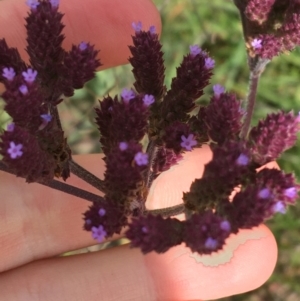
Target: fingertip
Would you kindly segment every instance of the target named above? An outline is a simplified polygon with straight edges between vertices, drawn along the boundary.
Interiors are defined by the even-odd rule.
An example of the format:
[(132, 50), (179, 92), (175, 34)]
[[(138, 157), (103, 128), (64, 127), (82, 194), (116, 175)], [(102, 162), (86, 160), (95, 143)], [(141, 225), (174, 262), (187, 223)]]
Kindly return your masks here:
[(190, 190), (191, 183), (197, 178), (201, 178), (204, 171), (205, 164), (207, 164), (212, 158), (212, 153), (208, 145), (204, 145), (200, 148), (197, 148), (190, 152), (185, 152), (183, 159), (166, 171), (160, 174), (154, 181), (150, 189), (146, 204), (147, 204), (147, 209), (155, 209), (167, 207), (182, 203), (182, 198), (183, 192), (186, 192)]
[(258, 288), (269, 278), (273, 271), (277, 260), (277, 247), (275, 239), (273, 235), (267, 227), (262, 225), (251, 230), (243, 230), (237, 235), (233, 235), (228, 239), (226, 247), (221, 251), (215, 254), (205, 256), (201, 256), (191, 253), (188, 249), (183, 246), (179, 246), (170, 250), (166, 253), (161, 255), (154, 254), (150, 254), (145, 257), (146, 263), (159, 295), (160, 300), (165, 300), (176, 297), (176, 300), (211, 300), (242, 293)]

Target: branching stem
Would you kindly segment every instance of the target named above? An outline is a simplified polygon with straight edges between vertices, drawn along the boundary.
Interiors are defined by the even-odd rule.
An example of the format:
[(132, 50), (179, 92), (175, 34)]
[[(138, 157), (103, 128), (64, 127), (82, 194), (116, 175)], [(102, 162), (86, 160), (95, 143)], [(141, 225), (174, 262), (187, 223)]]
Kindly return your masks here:
[(254, 110), (255, 103), (257, 90), (260, 74), (259, 74), (252, 72), (250, 73), (249, 90), (249, 91), (246, 102), (246, 114), (242, 128), (240, 136), (242, 139), (246, 139), (248, 135)]
[(104, 192), (104, 181), (100, 179), (88, 171), (71, 159), (69, 162), (70, 169), (72, 173), (91, 185), (100, 191)]
[(154, 178), (153, 171), (153, 166), (155, 162), (157, 155), (158, 150), (158, 146), (155, 145), (155, 141), (153, 141), (151, 140), (148, 145), (147, 149), (147, 153), (149, 157), (149, 163), (145, 178), (146, 182), (146, 185), (148, 189), (151, 187)]
[[(94, 194), (84, 190), (65, 183), (61, 182), (57, 180), (53, 180), (48, 183), (38, 182), (37, 183), (60, 191), (77, 197), (91, 202), (100, 202), (104, 200), (101, 196)], [(9, 170), (4, 163), (0, 161), (0, 170), (11, 174), (15, 174)]]
[(150, 210), (146, 210), (144, 213), (145, 215), (150, 213), (151, 214), (155, 215), (159, 215), (159, 214), (163, 216), (164, 217), (169, 217), (177, 215), (185, 212), (185, 209), (184, 204), (180, 204), (174, 206), (160, 209)]

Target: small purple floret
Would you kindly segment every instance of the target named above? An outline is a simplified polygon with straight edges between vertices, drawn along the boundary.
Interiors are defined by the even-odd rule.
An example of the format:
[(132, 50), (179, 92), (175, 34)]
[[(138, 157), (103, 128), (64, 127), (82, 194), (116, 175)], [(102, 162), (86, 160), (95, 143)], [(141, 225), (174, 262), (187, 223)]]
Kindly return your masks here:
[(144, 226), (142, 228), (142, 232), (144, 233), (148, 233), (148, 228)]
[(89, 219), (88, 219), (84, 222), (88, 225), (89, 225), (93, 222)]
[(285, 196), (292, 199), (296, 197), (297, 195), (297, 189), (294, 187), (289, 187), (291, 188), (287, 188), (284, 193)]
[(3, 71), (2, 76), (7, 79), (7, 80), (12, 81), (16, 74), (13, 68), (11, 67), (7, 68), (3, 68)]
[(156, 32), (156, 27), (153, 25), (152, 24), (149, 28), (149, 32), (152, 34), (155, 34)]
[(248, 165), (249, 161), (249, 157), (248, 156), (244, 154), (239, 154), (241, 155), (237, 158), (236, 163), (239, 165), (244, 166)]
[(107, 234), (107, 232), (105, 231), (103, 226), (101, 225), (97, 226), (99, 227), (92, 227), (92, 237), (97, 240), (97, 241), (101, 243), (105, 238), (105, 237)]
[(269, 189), (268, 188), (264, 188), (260, 190), (258, 194), (258, 197), (262, 199), (266, 199), (270, 197), (271, 195), (271, 193)]
[(78, 48), (82, 51), (83, 51), (87, 48), (88, 44), (86, 42), (82, 41), (79, 45)]
[(251, 43), (251, 45), (254, 49), (258, 49), (262, 48), (262, 43), (261, 45), (262, 41), (263, 40), (255, 38)]
[(213, 69), (215, 65), (215, 61), (211, 58), (209, 57), (205, 59), (205, 68), (208, 69)]
[(229, 222), (227, 221), (222, 221), (220, 224), (220, 228), (225, 231), (229, 232), (231, 230), (231, 226)]
[(15, 124), (13, 123), (11, 123), (7, 125), (7, 131), (9, 132), (13, 132), (15, 127)]
[(181, 142), (180, 146), (186, 149), (186, 150), (191, 151), (193, 146), (197, 145), (197, 141), (194, 139), (194, 135), (193, 134), (189, 134), (188, 138), (187, 136), (186, 138), (183, 134), (181, 137), (182, 142)]
[(98, 212), (99, 216), (101, 216), (101, 217), (105, 215), (106, 214), (106, 210), (104, 208), (100, 208)]
[(132, 22), (132, 27), (135, 31), (137, 33), (141, 31), (142, 29), (142, 25), (141, 21), (136, 22), (138, 23)]
[(26, 95), (28, 93), (28, 89), (26, 85), (22, 85), (19, 87), (19, 91), (24, 95)]
[(214, 95), (215, 97), (219, 97), (221, 94), (225, 92), (225, 88), (221, 85), (219, 84), (217, 84), (213, 86)]
[(282, 201), (278, 201), (278, 202), (274, 204), (272, 208), (274, 213), (280, 213), (285, 214), (286, 212), (286, 208), (283, 202)]
[(30, 68), (26, 71), (22, 72), (23, 77), (26, 82), (31, 83), (35, 81), (37, 75), (37, 71)]
[(43, 119), (44, 122), (48, 123), (52, 120), (52, 116), (49, 114), (43, 114), (39, 116)]
[(128, 147), (128, 143), (124, 142), (120, 142), (119, 145), (119, 149), (122, 151), (126, 150)]
[(57, 0), (50, 0), (51, 5), (53, 8), (57, 8), (59, 6), (59, 2), (61, 1)]
[(10, 146), (8, 150), (7, 151), (7, 152), (10, 156), (11, 159), (15, 159), (22, 156), (23, 155), (23, 151), (21, 150), (23, 147), (23, 145), (21, 144), (15, 144), (14, 142), (10, 142)]
[(132, 99), (135, 98), (135, 94), (133, 90), (125, 88), (124, 88), (121, 93), (121, 96), (126, 104), (127, 103)]
[(31, 9), (35, 10), (40, 4), (37, 0), (27, 0), (26, 3)]
[(148, 163), (148, 154), (146, 153), (139, 152), (135, 155), (134, 159), (137, 165), (141, 166), (143, 165), (147, 165)]
[(209, 237), (209, 238), (206, 239), (205, 244), (205, 248), (213, 250), (217, 248), (218, 243), (217, 240), (214, 239)]
[(189, 47), (191, 56), (194, 57), (202, 52), (202, 49), (197, 45), (190, 45)]
[(143, 101), (146, 106), (150, 106), (151, 104), (155, 102), (155, 99), (153, 95), (149, 95), (147, 94), (143, 97)]

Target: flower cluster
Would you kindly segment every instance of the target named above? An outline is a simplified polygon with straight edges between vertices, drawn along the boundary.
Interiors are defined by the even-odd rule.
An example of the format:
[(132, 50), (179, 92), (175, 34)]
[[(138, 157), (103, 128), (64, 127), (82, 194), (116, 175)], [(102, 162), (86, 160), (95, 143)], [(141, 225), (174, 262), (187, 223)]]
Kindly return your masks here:
[(271, 59), (281, 53), (284, 52), (293, 50), (298, 45), (300, 45), (300, 2), (292, 0), (234, 0), (235, 3), (240, 11), (243, 23), (244, 30), (244, 34), (248, 44), (248, 52), (252, 57), (255, 56), (266, 59)]
[[(30, 66), (23, 62), (17, 50), (9, 47), (4, 40), (0, 40), (0, 81), (4, 83), (6, 89), (2, 96), (5, 102), (5, 110), (14, 120), (1, 135), (0, 153), (3, 157), (0, 167), (4, 164), (8, 170), (18, 176), (26, 178), (27, 182), (52, 183), (54, 177), (62, 177), (65, 181), (72, 172), (104, 192), (104, 197), (85, 192), (85, 197), (94, 202), (84, 214), (84, 229), (91, 232), (92, 237), (100, 242), (127, 227), (126, 235), (133, 247), (139, 247), (145, 253), (153, 251), (161, 253), (183, 242), (194, 252), (208, 254), (221, 250), (230, 234), (257, 226), (276, 213), (285, 213), (287, 206), (295, 203), (300, 187), (295, 182), (294, 176), (275, 169), (258, 169), (267, 163), (278, 158), (284, 151), (295, 144), (299, 129), (300, 117), (292, 112), (286, 113), (282, 112), (270, 114), (251, 129), (245, 127), (245, 118), (249, 113), (244, 110), (239, 99), (220, 85), (215, 85), (208, 105), (197, 107), (196, 100), (203, 95), (212, 75), (215, 63), (208, 53), (196, 45), (192, 45), (179, 66), (169, 89), (164, 85), (164, 66), (162, 48), (154, 26), (144, 31), (141, 22), (131, 24), (134, 30), (133, 43), (129, 48), (132, 55), (129, 59), (135, 79), (134, 88), (124, 88), (119, 96), (106, 95), (95, 110), (106, 169), (103, 180), (98, 179), (73, 161), (60, 121), (57, 106), (65, 96), (71, 96), (76, 88), (80, 88), (93, 76), (100, 63), (97, 58), (98, 52), (88, 43), (82, 42), (67, 52), (62, 48), (62, 15), (58, 10), (59, 0), (27, 0), (31, 12), (26, 19), (27, 38)], [(244, 22), (250, 55), (269, 59), (280, 52), (291, 49), (298, 44), (298, 5), (296, 1), (256, 0), (234, 0), (243, 15), (248, 19)], [(205, 165), (203, 176), (194, 180), (189, 191), (184, 192), (182, 205), (148, 212), (146, 200), (153, 180), (180, 160), (185, 152), (190, 151), (207, 143), (212, 151), (212, 160)], [(178, 207), (187, 217), (183, 222), (175, 218)], [(76, 190), (73, 195), (84, 196), (84, 192)], [(239, 191), (232, 197), (232, 191), (238, 187)]]
[(69, 163), (71, 156), (71, 151), (67, 144), (58, 118), (56, 106), (62, 99), (63, 94), (67, 96), (72, 95), (75, 88), (80, 88), (88, 80), (93, 78), (95, 69), (101, 64), (96, 58), (97, 52), (88, 43), (82, 43), (77, 46), (73, 46), (71, 51), (67, 52), (61, 47), (64, 37), (61, 33), (64, 26), (61, 21), (63, 15), (58, 12), (58, 1), (33, 1), (26, 1), (31, 10), (26, 20), (27, 38), (27, 45), (26, 49), (29, 55), (31, 65), (27, 66), (22, 60), (17, 50), (9, 47), (4, 39), (0, 40), (0, 80), (5, 86), (6, 90), (2, 96), (5, 102), (5, 110), (12, 118), (13, 124), (9, 126), (1, 137), (0, 152), (3, 157), (3, 161), (15, 174), (26, 178), (27, 182), (49, 182), (55, 176), (65, 179), (70, 176)]

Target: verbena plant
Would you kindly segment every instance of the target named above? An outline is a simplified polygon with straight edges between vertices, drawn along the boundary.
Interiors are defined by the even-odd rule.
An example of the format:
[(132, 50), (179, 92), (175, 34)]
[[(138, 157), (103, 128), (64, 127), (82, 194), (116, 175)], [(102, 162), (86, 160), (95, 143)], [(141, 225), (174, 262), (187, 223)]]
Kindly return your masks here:
[[(0, 81), (4, 83), (6, 89), (2, 96), (5, 102), (5, 110), (13, 120), (1, 134), (0, 153), (3, 157), (0, 163), (0, 169), (24, 178), (29, 182), (36, 182), (92, 202), (88, 211), (84, 213), (84, 229), (91, 232), (92, 236), (100, 242), (127, 227), (126, 236), (134, 247), (140, 247), (143, 253), (154, 251), (161, 253), (176, 245), (184, 243), (194, 252), (209, 254), (222, 249), (228, 236), (238, 233), (239, 229), (251, 229), (278, 212), (285, 213), (287, 206), (297, 201), (299, 188), (293, 176), (276, 169), (258, 169), (268, 163), (275, 160), (296, 142), (300, 119), (298, 114), (281, 112), (269, 114), (254, 127), (250, 127), (259, 79), (265, 67), (273, 57), (290, 50), (300, 43), (300, 2), (295, 0), (278, 1), (272, 0), (233, 0), (240, 12), (246, 45), (250, 75), (248, 96), (244, 104), (220, 85), (213, 86), (214, 93), (207, 106), (197, 107), (196, 100), (200, 98), (212, 75), (215, 61), (197, 45), (190, 46), (189, 52), (183, 59), (169, 90), (164, 84), (164, 65), (162, 49), (154, 26), (145, 31), (140, 22), (132, 23), (135, 32), (129, 60), (135, 80), (132, 89), (123, 89), (119, 97), (104, 96), (95, 110), (106, 169), (102, 181), (75, 162), (62, 128), (57, 107), (64, 97), (69, 97), (86, 82), (94, 77), (94, 72), (101, 64), (97, 58), (98, 52), (88, 43), (82, 42), (67, 52), (62, 48), (63, 34), (62, 14), (58, 10), (59, 0), (27, 0), (30, 10), (26, 18), (27, 40), (27, 49), (30, 59), (30, 66), (22, 60), (17, 49), (10, 48), (4, 39), (0, 40)], [(182, 159), (184, 153), (200, 147), (208, 143), (213, 155), (211, 161), (206, 164), (202, 177), (193, 181), (189, 191), (184, 193), (182, 204), (172, 207), (147, 211), (147, 197), (153, 181), (161, 174)], [(60, 178), (66, 181), (72, 173), (104, 193), (103, 197), (56, 180)], [(187, 218), (183, 221), (172, 217), (183, 212)], [(231, 201), (230, 195), (235, 187), (240, 188)], [(146, 137), (146, 148), (140, 143)]]

